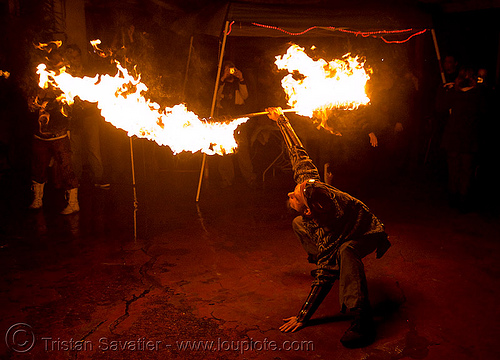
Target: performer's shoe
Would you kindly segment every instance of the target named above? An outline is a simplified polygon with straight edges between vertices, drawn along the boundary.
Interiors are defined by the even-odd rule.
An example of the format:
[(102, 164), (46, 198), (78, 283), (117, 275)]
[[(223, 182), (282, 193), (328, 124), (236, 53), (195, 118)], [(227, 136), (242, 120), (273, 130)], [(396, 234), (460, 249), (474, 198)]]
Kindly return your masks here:
[(340, 340), (343, 345), (348, 348), (359, 348), (367, 346), (371, 344), (375, 339), (376, 334), (374, 322), (370, 312), (360, 311), (354, 311), (355, 317), (351, 325), (346, 331)]

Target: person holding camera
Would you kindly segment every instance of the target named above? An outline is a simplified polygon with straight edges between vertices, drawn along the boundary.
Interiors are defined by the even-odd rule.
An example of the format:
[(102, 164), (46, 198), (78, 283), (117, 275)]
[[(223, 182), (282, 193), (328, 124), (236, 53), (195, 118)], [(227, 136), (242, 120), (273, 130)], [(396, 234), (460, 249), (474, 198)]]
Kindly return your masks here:
[[(224, 69), (220, 81), (217, 100), (218, 116), (236, 117), (245, 113), (245, 100), (249, 97), (247, 86), (242, 71), (236, 68), (233, 62), (227, 60), (224, 64)], [(250, 154), (249, 124), (246, 123), (239, 126), (237, 132), (235, 132), (235, 138), (238, 144), (238, 149), (236, 158), (240, 171), (248, 186), (254, 189), (256, 181), (256, 176), (254, 172)], [(235, 174), (233, 159), (234, 157), (230, 155), (226, 155), (218, 160), (218, 168), (221, 179), (221, 186), (224, 188), (233, 185)]]
[(220, 81), (218, 93), (218, 114), (221, 115), (236, 116), (244, 113), (244, 109), (245, 101), (248, 97), (248, 90), (241, 70), (236, 68), (233, 62), (227, 61), (224, 65), (224, 69)]
[(308, 255), (308, 261), (318, 266), (311, 273), (314, 277), (309, 295), (297, 315), (284, 319), (285, 323), (279, 328), (283, 332), (294, 332), (304, 327), (329, 292), (334, 282), (339, 281), (339, 298), (342, 312), (348, 311), (355, 319), (340, 340), (343, 345), (349, 348), (365, 347), (375, 339), (375, 329), (368, 298), (367, 283), (362, 258), (376, 251), (377, 258), (381, 257), (390, 246), (384, 225), (360, 200), (321, 181), (316, 167), (312, 162), (292, 127), (280, 108), (268, 108), (268, 117), (276, 122), (286, 144), (294, 172), (294, 179), (297, 184), (293, 191), (288, 194), (288, 207), (300, 215), (293, 220), (293, 229)]

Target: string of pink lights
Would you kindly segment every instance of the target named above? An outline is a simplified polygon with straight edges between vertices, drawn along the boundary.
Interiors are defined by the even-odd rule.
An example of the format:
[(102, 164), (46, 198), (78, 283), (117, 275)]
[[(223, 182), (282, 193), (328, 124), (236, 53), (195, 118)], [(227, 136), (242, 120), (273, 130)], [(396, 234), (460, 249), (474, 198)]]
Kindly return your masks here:
[[(389, 44), (393, 43), (398, 44), (404, 43), (408, 41), (412, 38), (419, 35), (424, 33), (429, 29), (425, 29), (418, 31), (412, 28), (397, 30), (390, 30), (368, 31), (359, 31), (351, 30), (329, 26), (329, 27), (312, 26), (300, 32), (291, 32), (279, 27), (257, 23), (253, 22), (252, 25), (259, 27), (280, 31), (288, 35), (293, 36), (299, 36), (305, 34), (310, 31), (316, 29), (329, 29), (329, 30), (352, 34), (356, 36), (369, 37), (380, 37), (384, 42)], [(384, 35), (399, 35), (409, 33), (414, 32), (406, 38), (402, 40), (389, 40), (384, 37)], [(231, 33), (234, 22), (233, 20), (229, 25), (227, 36)]]

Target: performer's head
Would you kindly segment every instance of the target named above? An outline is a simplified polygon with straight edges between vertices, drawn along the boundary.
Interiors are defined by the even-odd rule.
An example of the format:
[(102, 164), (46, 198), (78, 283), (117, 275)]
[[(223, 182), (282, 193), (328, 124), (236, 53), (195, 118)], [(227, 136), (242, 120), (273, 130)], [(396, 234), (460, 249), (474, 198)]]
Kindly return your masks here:
[(304, 190), (306, 182), (302, 182), (304, 183), (297, 184), (293, 192), (288, 193), (288, 199), (287, 204), (290, 209), (294, 210), (302, 215), (309, 216), (311, 215), (311, 211), (306, 202)]
[(293, 192), (288, 193), (288, 206), (299, 213), (304, 216), (320, 217), (331, 210), (333, 206), (333, 201), (331, 193), (326, 189), (324, 184), (319, 181), (311, 179), (298, 184), (295, 188)]

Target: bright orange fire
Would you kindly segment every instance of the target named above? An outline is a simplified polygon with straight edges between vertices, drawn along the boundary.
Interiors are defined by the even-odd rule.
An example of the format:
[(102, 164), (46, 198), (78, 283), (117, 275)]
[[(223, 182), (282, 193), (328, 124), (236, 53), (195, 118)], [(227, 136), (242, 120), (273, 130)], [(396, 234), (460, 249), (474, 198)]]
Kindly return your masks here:
[(305, 53), (305, 49), (297, 45), (291, 45), (285, 55), (276, 57), (275, 63), (280, 70), (286, 69), (290, 73), (282, 79), (282, 86), (287, 96), (288, 104), (300, 115), (312, 117), (313, 113), (336, 108), (345, 109), (355, 109), (362, 105), (368, 104), (370, 100), (366, 94), (365, 87), (370, 77), (369, 72), (364, 66), (364, 62), (357, 57), (353, 57), (347, 54), (340, 59), (335, 59), (328, 62), (323, 59), (314, 60)]
[(54, 86), (63, 92), (62, 100), (72, 105), (76, 96), (83, 100), (96, 103), (106, 121), (118, 128), (125, 130), (129, 137), (136, 136), (154, 141), (160, 145), (169, 146), (174, 154), (186, 151), (194, 152), (201, 151), (207, 155), (231, 153), (238, 147), (234, 137), (234, 132), (239, 125), (246, 122), (249, 118), (240, 118), (227, 123), (220, 123), (203, 121), (194, 113), (188, 110), (184, 104), (175, 105), (174, 107), (161, 109), (159, 104), (150, 101), (142, 95), (148, 90), (147, 86), (140, 81), (140, 77), (136, 78), (130, 75), (128, 71), (117, 63), (117, 72), (116, 76), (104, 75), (93, 77), (74, 77), (65, 71), (65, 67), (56, 72), (48, 70), (45, 64), (40, 64), (36, 70), (39, 77), (39, 86), (43, 88)]
[(39, 43), (38, 45), (34, 45), (37, 49), (45, 51), (49, 53), (54, 49), (60, 48), (62, 45), (62, 41), (58, 40), (54, 41), (50, 41), (49, 43)]
[(0, 70), (0, 77), (3, 77), (7, 79), (10, 77), (10, 72), (6, 71)]

